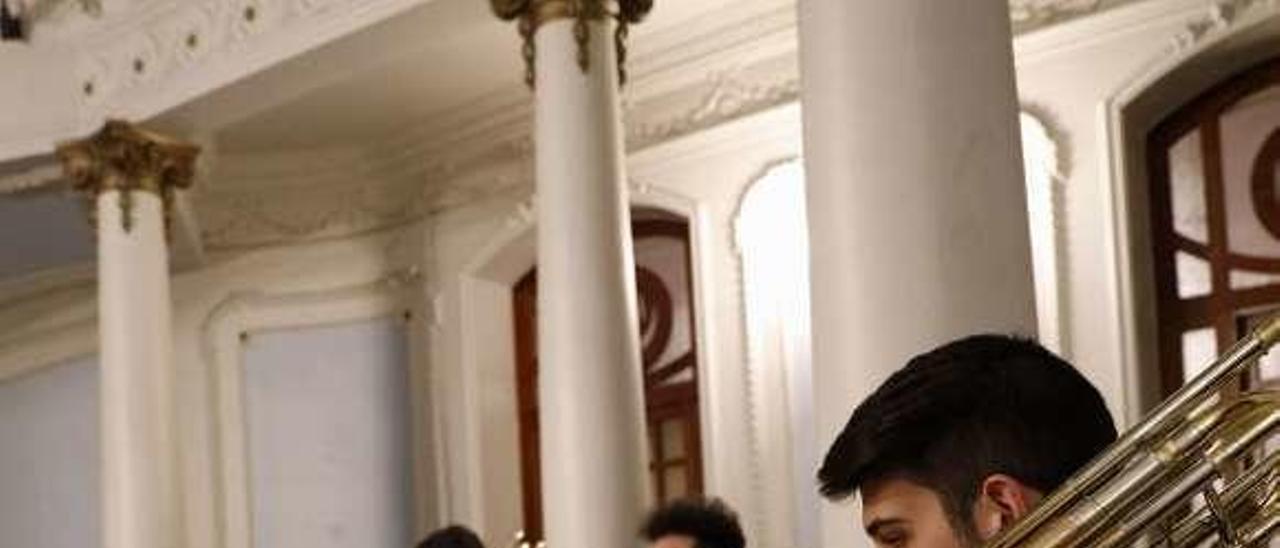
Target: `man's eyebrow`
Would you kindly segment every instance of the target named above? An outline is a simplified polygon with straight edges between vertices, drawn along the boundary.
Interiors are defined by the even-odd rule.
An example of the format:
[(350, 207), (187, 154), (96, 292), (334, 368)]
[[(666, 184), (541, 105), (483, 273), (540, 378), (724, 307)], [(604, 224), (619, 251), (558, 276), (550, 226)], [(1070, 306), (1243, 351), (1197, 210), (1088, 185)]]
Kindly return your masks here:
[(898, 518), (879, 518), (872, 521), (864, 527), (869, 536), (875, 537), (880, 530), (893, 525), (900, 525), (906, 522), (905, 520)]

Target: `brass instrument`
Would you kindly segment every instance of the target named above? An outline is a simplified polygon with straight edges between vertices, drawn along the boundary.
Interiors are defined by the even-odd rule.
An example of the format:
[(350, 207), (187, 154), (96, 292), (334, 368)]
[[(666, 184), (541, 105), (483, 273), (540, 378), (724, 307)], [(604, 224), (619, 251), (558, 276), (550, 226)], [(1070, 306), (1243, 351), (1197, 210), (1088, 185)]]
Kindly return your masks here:
[(1266, 455), (1264, 445), (1280, 421), (1280, 392), (1264, 390), (1225, 397), (1221, 392), (1280, 340), (1280, 316), (1270, 318), (1127, 432), (1107, 450), (1041, 502), (1035, 510), (989, 543), (987, 548), (1107, 548), (1133, 545), (1178, 548), (1206, 545), (1232, 547), (1264, 546), (1280, 523), (1280, 451)]

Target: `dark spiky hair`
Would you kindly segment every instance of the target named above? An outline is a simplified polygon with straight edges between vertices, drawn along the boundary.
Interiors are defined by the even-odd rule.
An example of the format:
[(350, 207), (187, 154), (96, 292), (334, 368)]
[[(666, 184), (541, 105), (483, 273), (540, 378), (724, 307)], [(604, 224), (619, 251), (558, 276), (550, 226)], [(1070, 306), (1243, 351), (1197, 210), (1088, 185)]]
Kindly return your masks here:
[(1050, 492), (1117, 438), (1116, 431), (1100, 393), (1072, 366), (1034, 342), (1007, 336), (979, 335), (952, 342), (912, 359), (859, 405), (827, 453), (818, 475), (822, 494), (831, 499), (846, 499), (868, 481), (901, 476), (938, 493), (953, 525), (962, 533), (972, 532), (971, 508), (983, 480), (993, 474), (1006, 474), (1042, 492)]

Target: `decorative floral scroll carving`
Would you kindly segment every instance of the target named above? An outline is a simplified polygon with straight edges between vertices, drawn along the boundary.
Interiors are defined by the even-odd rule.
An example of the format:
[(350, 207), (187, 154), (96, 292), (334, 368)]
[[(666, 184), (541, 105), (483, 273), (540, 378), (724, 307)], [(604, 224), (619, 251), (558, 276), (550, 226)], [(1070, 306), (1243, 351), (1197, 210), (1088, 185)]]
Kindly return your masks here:
[(627, 137), (629, 148), (642, 149), (654, 144), (686, 135), (784, 104), (798, 101), (800, 87), (798, 75), (789, 74), (770, 80), (752, 80), (733, 73), (723, 73), (712, 76), (701, 97), (696, 103), (670, 116), (650, 121), (640, 117), (636, 111), (628, 112), (629, 123)]
[(1187, 23), (1181, 32), (1174, 36), (1172, 43), (1172, 52), (1176, 53), (1188, 50), (1198, 44), (1215, 31), (1223, 31), (1229, 29), (1240, 19), (1241, 15), (1256, 5), (1262, 4), (1271, 0), (1221, 0), (1211, 3), (1203, 16)]
[(123, 228), (126, 232), (131, 230), (133, 222), (132, 193), (139, 191), (154, 193), (164, 200), (166, 225), (169, 219), (174, 189), (191, 187), (194, 177), (196, 160), (200, 149), (195, 146), (142, 130), (126, 122), (114, 120), (107, 122), (101, 130), (87, 138), (58, 146), (57, 155), (74, 188), (92, 197), (107, 191), (119, 191)]

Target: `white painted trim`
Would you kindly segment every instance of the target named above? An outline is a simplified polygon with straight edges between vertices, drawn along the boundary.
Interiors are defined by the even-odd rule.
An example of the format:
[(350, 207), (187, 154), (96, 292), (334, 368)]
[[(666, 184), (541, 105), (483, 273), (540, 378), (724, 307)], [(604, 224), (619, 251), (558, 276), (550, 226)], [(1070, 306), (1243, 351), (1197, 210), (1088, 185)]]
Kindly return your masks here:
[(73, 358), (96, 353), (98, 348), (98, 333), (95, 315), (48, 328), (21, 332), (18, 337), (6, 338), (0, 341), (0, 384), (22, 376), (34, 373), (48, 367), (57, 365)]
[(1100, 162), (1100, 179), (1109, 192), (1103, 193), (1104, 207), (1110, 214), (1103, 217), (1108, 271), (1112, 273), (1113, 279), (1106, 286), (1108, 299), (1116, 306), (1112, 315), (1116, 323), (1110, 329), (1119, 334), (1122, 398), (1119, 419), (1124, 424), (1135, 424), (1141, 417), (1141, 364), (1138, 346), (1140, 337), (1137, 314), (1138, 307), (1134, 277), (1135, 259), (1128, 246), (1133, 228), (1130, 219), (1132, 207), (1128, 200), (1125, 141), (1121, 109), (1112, 99), (1099, 107), (1099, 130), (1100, 150), (1108, 151), (1108, 161)]
[[(250, 292), (232, 293), (213, 308), (202, 327), (202, 351), (212, 385), (216, 472), (215, 489), (218, 529), (223, 538), (213, 544), (229, 548), (253, 548), (251, 493), (243, 388), (242, 335), (251, 336), (252, 332), (304, 327), (373, 319), (401, 314), (412, 309), (407, 295), (392, 276), (369, 284), (328, 290), (281, 294)], [(432, 468), (415, 458), (415, 476)], [(415, 492), (416, 507), (422, 507), (425, 493)], [(420, 364), (410, 364), (411, 370), (420, 368)], [(418, 439), (422, 433), (415, 430), (413, 438)], [(421, 398), (423, 394), (414, 393), (413, 399)]]
[[(795, 456), (794, 404), (789, 372), (784, 372), (785, 387), (768, 385), (774, 379), (760, 378), (768, 365), (760, 355), (761, 335), (753, 325), (753, 317), (749, 308), (755, 294), (748, 280), (748, 252), (743, 246), (742, 220), (743, 208), (762, 182), (789, 165), (796, 165), (803, 171), (802, 156), (791, 154), (765, 162), (752, 176), (738, 197), (731, 219), (730, 231), (732, 235), (735, 289), (741, 305), (740, 316), (744, 384), (747, 388), (747, 404), (751, 453), (749, 464), (750, 468), (753, 516), (756, 521), (756, 533), (766, 545), (785, 537), (790, 543), (817, 542), (815, 538), (803, 538), (796, 515), (805, 508), (798, 507), (794, 492), (779, 498), (775, 488), (780, 478), (766, 476), (766, 470), (774, 474), (782, 474), (781, 481), (788, 489), (803, 489), (807, 486), (794, 484)], [(780, 460), (783, 465), (779, 468), (776, 463), (765, 464), (767, 445), (775, 442), (782, 436), (788, 445)], [(781, 433), (773, 429), (777, 422), (762, 417), (764, 412), (780, 412), (786, 413), (788, 426)], [(781, 397), (770, 398), (769, 390), (781, 390)], [(775, 531), (780, 521), (787, 527), (783, 533)], [(781, 399), (782, 409), (775, 408), (769, 403), (778, 404)]]
[[(1029, 120), (1053, 147), (1051, 158), (1039, 165), (1031, 165), (1028, 160), (1025, 139), (1028, 129), (1022, 127), (1023, 145), (1023, 164), (1029, 169), (1026, 175), (1029, 212), (1041, 211), (1044, 218), (1029, 217), (1033, 262), (1036, 278), (1035, 283), (1037, 307), (1038, 339), (1040, 343), (1069, 361), (1071, 357), (1069, 304), (1067, 293), (1070, 274), (1067, 263), (1069, 257), (1065, 250), (1067, 238), (1064, 228), (1065, 185), (1070, 176), (1068, 138), (1054, 122), (1054, 115), (1044, 107), (1024, 104), (1020, 112), (1023, 122)], [(1033, 183), (1039, 183), (1042, 178), (1046, 188), (1033, 188)], [(1041, 251), (1034, 249), (1037, 242), (1049, 248)], [(1041, 177), (1033, 179), (1031, 169), (1039, 170)]]
[(701, 435), (704, 488), (705, 492), (715, 492), (724, 481), (718, 474), (719, 467), (713, 465), (730, 456), (723, 454), (716, 445), (723, 422), (720, 411), (724, 406), (720, 403), (724, 398), (716, 384), (711, 382), (707, 369), (716, 362), (714, 354), (718, 344), (711, 319), (714, 310), (708, 283), (713, 279), (710, 273), (710, 214), (705, 207), (692, 198), (671, 190), (645, 185), (633, 185), (631, 200), (633, 206), (656, 208), (682, 216), (687, 220), (690, 232), (691, 266), (692, 277), (691, 281), (695, 314), (695, 338), (697, 342), (698, 386), (700, 407), (699, 414), (703, 435)]
[(95, 261), (42, 269), (0, 279), (0, 303), (9, 304), (20, 299), (36, 298), (40, 294), (79, 285), (88, 286), (94, 283), (97, 273), (97, 265)]

